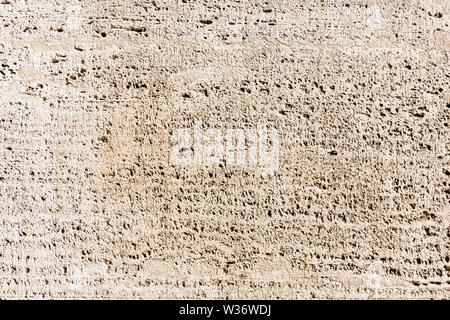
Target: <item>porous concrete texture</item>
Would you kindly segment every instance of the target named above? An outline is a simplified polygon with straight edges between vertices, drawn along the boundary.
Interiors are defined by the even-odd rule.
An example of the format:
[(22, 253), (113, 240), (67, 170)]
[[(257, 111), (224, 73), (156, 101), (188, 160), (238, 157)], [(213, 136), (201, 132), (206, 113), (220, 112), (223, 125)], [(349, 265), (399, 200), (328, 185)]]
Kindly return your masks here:
[[(0, 13), (0, 298), (144, 298), (357, 299), (449, 299), (450, 133), (450, 55), (449, 0), (209, 0), (201, 1), (179, 0), (1, 0)], [(197, 120), (206, 128), (225, 129), (275, 128), (280, 136), (279, 169), (272, 175), (261, 175), (260, 168), (249, 165), (179, 165), (170, 161), (173, 131), (192, 127)]]

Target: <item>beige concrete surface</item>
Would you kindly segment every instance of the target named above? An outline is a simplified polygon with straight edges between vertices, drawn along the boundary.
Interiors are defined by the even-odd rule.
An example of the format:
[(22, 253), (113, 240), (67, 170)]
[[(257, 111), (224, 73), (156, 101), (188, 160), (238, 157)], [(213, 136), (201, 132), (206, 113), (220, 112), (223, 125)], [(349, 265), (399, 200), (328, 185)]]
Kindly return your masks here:
[[(220, 1), (160, 0), (1, 0), (0, 9), (0, 299), (25, 298), (228, 299), (449, 299), (450, 133), (450, 2), (445, 0), (315, 0), (224, 0)], [(184, 165), (173, 161), (174, 132), (184, 128), (193, 133), (195, 123), (202, 134), (212, 128), (224, 135), (228, 129), (251, 131), (268, 127), (278, 132), (278, 166), (265, 175), (261, 167), (247, 159), (241, 164), (196, 162)], [(192, 155), (202, 149), (196, 144), (183, 150)], [(251, 147), (246, 139), (245, 152)]]

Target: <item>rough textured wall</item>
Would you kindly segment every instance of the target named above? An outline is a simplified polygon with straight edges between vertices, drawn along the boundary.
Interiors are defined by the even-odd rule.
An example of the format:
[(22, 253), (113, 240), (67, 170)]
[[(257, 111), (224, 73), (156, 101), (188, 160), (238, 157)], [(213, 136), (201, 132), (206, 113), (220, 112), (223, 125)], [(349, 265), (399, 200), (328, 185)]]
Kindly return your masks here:
[[(450, 119), (450, 4), (447, 0), (245, 1), (104, 0), (100, 1), (2, 0), (0, 6), (0, 298), (8, 298), (356, 298), (449, 298)], [(275, 128), (279, 135), (279, 168), (267, 176), (255, 165), (204, 164), (182, 165), (170, 161), (174, 145), (171, 135), (179, 128), (193, 129), (196, 121), (204, 129)]]

